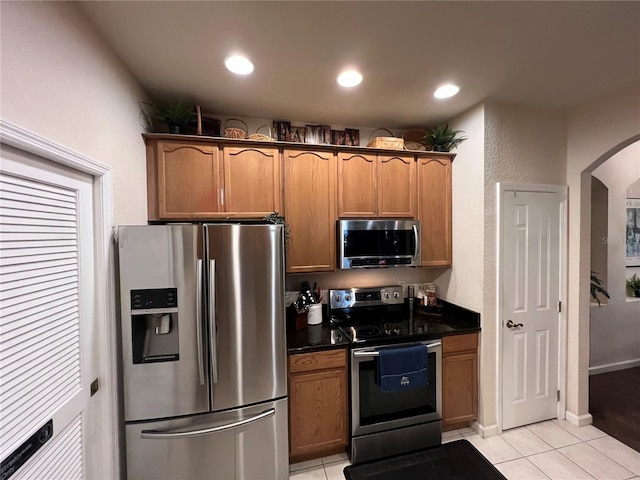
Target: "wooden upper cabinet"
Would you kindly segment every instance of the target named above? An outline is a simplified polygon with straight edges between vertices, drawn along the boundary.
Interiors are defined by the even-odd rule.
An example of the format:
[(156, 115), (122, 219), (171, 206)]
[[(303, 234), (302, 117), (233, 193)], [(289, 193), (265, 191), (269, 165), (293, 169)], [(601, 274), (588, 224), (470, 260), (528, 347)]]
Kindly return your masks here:
[(286, 269), (288, 273), (320, 271), (333, 271), (335, 267), (335, 241), (336, 219), (335, 196), (336, 161), (334, 153), (328, 151), (285, 150), (283, 156), (284, 199), (283, 212), (290, 229), (290, 235), (287, 251)]
[(217, 144), (185, 140), (147, 138), (147, 164), (149, 220), (183, 220), (264, 217), (270, 213), (282, 211), (281, 157), (277, 147), (221, 146)]
[(338, 217), (373, 217), (377, 215), (377, 155), (356, 154), (345, 152), (340, 152), (337, 159), (338, 165), (337, 183), (338, 189)]
[(415, 218), (417, 214), (416, 203), (416, 163), (413, 156), (383, 155), (378, 155), (378, 217), (404, 217)]
[(452, 262), (452, 227), (451, 164), (450, 159), (424, 156), (419, 156), (417, 163), (417, 180), (418, 218), (421, 223), (421, 266), (438, 267), (450, 266)]
[(147, 183), (149, 220), (162, 220), (207, 218), (217, 215), (220, 210), (218, 191), (219, 173), (219, 150), (217, 145), (192, 144), (188, 142), (149, 140), (147, 144)]
[(341, 152), (338, 155), (338, 215), (343, 218), (400, 217), (412, 218), (416, 216), (415, 175), (415, 162), (412, 155), (382, 155)]
[(281, 179), (280, 157), (278, 148), (258, 148), (225, 146), (223, 150), (224, 164), (223, 162), (224, 180), (222, 197), (224, 204), (224, 210), (230, 216), (247, 217), (256, 216), (263, 217), (272, 212), (282, 212), (281, 194), (282, 190)]

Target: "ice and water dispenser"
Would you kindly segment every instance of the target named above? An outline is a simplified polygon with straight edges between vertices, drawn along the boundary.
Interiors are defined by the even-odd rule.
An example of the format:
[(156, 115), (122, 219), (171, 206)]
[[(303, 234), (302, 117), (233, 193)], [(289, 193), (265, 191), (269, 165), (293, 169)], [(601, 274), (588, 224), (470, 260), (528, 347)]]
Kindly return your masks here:
[(170, 361), (179, 360), (179, 327), (177, 293), (177, 288), (162, 288), (160, 289), (138, 289), (130, 291), (131, 309), (132, 359), (134, 364)]

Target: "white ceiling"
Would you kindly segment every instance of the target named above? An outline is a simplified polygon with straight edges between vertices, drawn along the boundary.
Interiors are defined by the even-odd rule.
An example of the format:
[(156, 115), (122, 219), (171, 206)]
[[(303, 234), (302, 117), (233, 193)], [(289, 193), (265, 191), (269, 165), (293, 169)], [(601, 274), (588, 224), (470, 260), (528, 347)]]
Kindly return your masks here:
[[(89, 1), (79, 4), (103, 37), (155, 101), (187, 101), (201, 104), (206, 111), (220, 114), (279, 119), (336, 125), (405, 128), (430, 126), (449, 118), (486, 99), (550, 108), (569, 108), (640, 80), (640, 1), (527, 2), (523, 1), (487, 2), (314, 1), (272, 2)], [(255, 72), (246, 78), (229, 73), (222, 64), (225, 57), (237, 51), (249, 56), (255, 64)], [(355, 66), (365, 75), (361, 86), (349, 90), (338, 86), (334, 78), (345, 66)], [(431, 94), (443, 82), (455, 82), (462, 90), (451, 100), (435, 100)]]

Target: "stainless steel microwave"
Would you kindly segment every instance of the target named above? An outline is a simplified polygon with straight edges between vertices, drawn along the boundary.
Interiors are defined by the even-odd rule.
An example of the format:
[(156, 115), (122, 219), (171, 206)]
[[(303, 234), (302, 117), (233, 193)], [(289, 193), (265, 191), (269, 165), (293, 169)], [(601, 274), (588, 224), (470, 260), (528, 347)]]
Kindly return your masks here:
[(419, 266), (421, 261), (420, 252), (420, 222), (412, 220), (378, 219), (361, 220), (338, 220), (337, 233), (340, 269), (393, 267), (404, 266)]

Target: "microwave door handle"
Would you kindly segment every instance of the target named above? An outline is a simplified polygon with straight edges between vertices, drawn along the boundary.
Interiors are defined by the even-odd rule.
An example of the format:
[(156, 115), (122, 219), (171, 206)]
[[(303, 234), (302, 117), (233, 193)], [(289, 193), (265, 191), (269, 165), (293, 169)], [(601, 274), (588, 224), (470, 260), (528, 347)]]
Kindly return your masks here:
[(420, 237), (419, 239), (418, 229), (416, 224), (413, 224), (412, 227), (414, 234), (415, 242), (413, 260), (416, 261), (420, 252)]
[(209, 260), (209, 326), (210, 352), (212, 383), (215, 384), (218, 382), (217, 341), (217, 329), (216, 306), (216, 259)]
[(144, 439), (165, 439), (186, 438), (216, 433), (240, 427), (257, 421), (266, 418), (275, 414), (275, 409), (271, 408), (256, 415), (248, 418), (227, 424), (203, 429), (185, 431), (173, 430), (164, 431), (148, 430), (142, 430), (140, 436)]
[(203, 341), (202, 326), (203, 328), (202, 309), (202, 291), (203, 287), (202, 278), (202, 273), (203, 263), (202, 259), (198, 259), (197, 264), (197, 283), (196, 306), (197, 310), (196, 319), (197, 348), (198, 364), (198, 368), (200, 385), (205, 385), (204, 372), (204, 362)]

